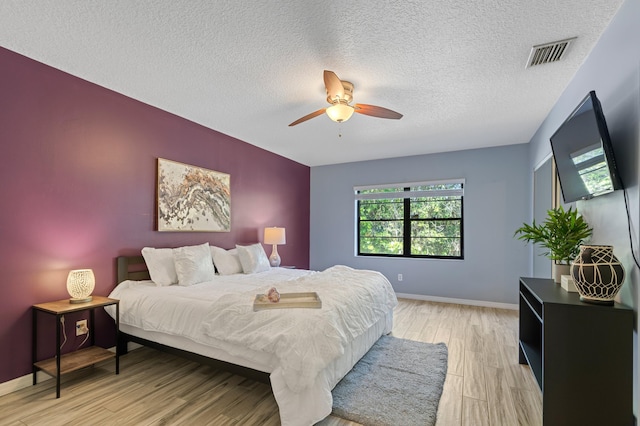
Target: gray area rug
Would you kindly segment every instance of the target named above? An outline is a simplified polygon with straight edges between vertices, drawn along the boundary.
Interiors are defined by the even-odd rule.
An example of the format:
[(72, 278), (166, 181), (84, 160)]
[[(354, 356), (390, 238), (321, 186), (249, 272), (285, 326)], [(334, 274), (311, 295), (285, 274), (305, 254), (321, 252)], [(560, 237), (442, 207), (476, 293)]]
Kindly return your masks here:
[(370, 350), (336, 386), (333, 391), (333, 415), (369, 426), (384, 426), (435, 425), (438, 405), (441, 397), (447, 369), (448, 350), (444, 343), (433, 344), (414, 341), (387, 336), (382, 336)]

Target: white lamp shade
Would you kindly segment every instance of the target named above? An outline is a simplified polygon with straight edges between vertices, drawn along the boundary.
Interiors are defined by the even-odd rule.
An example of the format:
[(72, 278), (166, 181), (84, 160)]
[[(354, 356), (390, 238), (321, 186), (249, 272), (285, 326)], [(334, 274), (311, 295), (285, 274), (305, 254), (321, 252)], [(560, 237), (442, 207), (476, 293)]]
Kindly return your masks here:
[(337, 103), (327, 108), (326, 111), (327, 115), (335, 122), (340, 122), (347, 121), (352, 115), (354, 111), (354, 108), (346, 104), (341, 103)]
[(73, 303), (84, 303), (92, 300), (91, 293), (93, 292), (95, 285), (95, 277), (92, 269), (79, 269), (70, 271), (67, 280), (67, 291), (71, 297), (70, 302)]
[(264, 228), (264, 243), (266, 244), (279, 245), (286, 244), (285, 228), (274, 227)]

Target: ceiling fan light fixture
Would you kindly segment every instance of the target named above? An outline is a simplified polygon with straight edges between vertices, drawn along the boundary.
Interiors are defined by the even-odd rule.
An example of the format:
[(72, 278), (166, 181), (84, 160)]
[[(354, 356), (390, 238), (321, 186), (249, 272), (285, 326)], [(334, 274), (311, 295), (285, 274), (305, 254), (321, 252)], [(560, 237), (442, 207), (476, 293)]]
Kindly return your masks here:
[(326, 113), (330, 119), (336, 122), (343, 122), (348, 120), (353, 114), (354, 108), (344, 103), (338, 102), (331, 106), (326, 109)]
[(379, 106), (358, 103), (353, 106), (349, 105), (353, 98), (353, 83), (344, 80), (340, 80), (334, 72), (326, 70), (324, 72), (324, 79), (327, 96), (326, 100), (331, 106), (316, 111), (306, 115), (291, 123), (289, 127), (295, 126), (306, 121), (323, 114), (325, 112), (332, 121), (340, 123), (348, 120), (353, 115), (354, 111), (367, 116), (389, 119), (398, 119), (402, 118), (402, 114), (396, 112)]

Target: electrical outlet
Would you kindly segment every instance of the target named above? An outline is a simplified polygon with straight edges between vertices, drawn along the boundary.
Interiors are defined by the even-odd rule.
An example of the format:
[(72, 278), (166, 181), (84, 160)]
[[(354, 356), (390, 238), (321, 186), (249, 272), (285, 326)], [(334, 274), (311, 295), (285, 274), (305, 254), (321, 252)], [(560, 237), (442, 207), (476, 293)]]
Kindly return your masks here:
[(84, 319), (76, 322), (76, 336), (78, 336), (83, 335), (88, 333), (87, 321), (88, 320)]
[(403, 281), (403, 274), (398, 274), (397, 279), (399, 281)]

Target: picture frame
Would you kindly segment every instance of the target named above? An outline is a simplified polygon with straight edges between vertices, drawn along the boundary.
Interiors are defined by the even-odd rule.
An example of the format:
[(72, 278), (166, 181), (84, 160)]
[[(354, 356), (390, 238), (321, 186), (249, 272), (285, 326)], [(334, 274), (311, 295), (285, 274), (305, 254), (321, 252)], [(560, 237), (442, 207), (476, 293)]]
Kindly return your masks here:
[(157, 230), (161, 232), (231, 232), (231, 208), (230, 175), (220, 172), (161, 158), (157, 160)]

